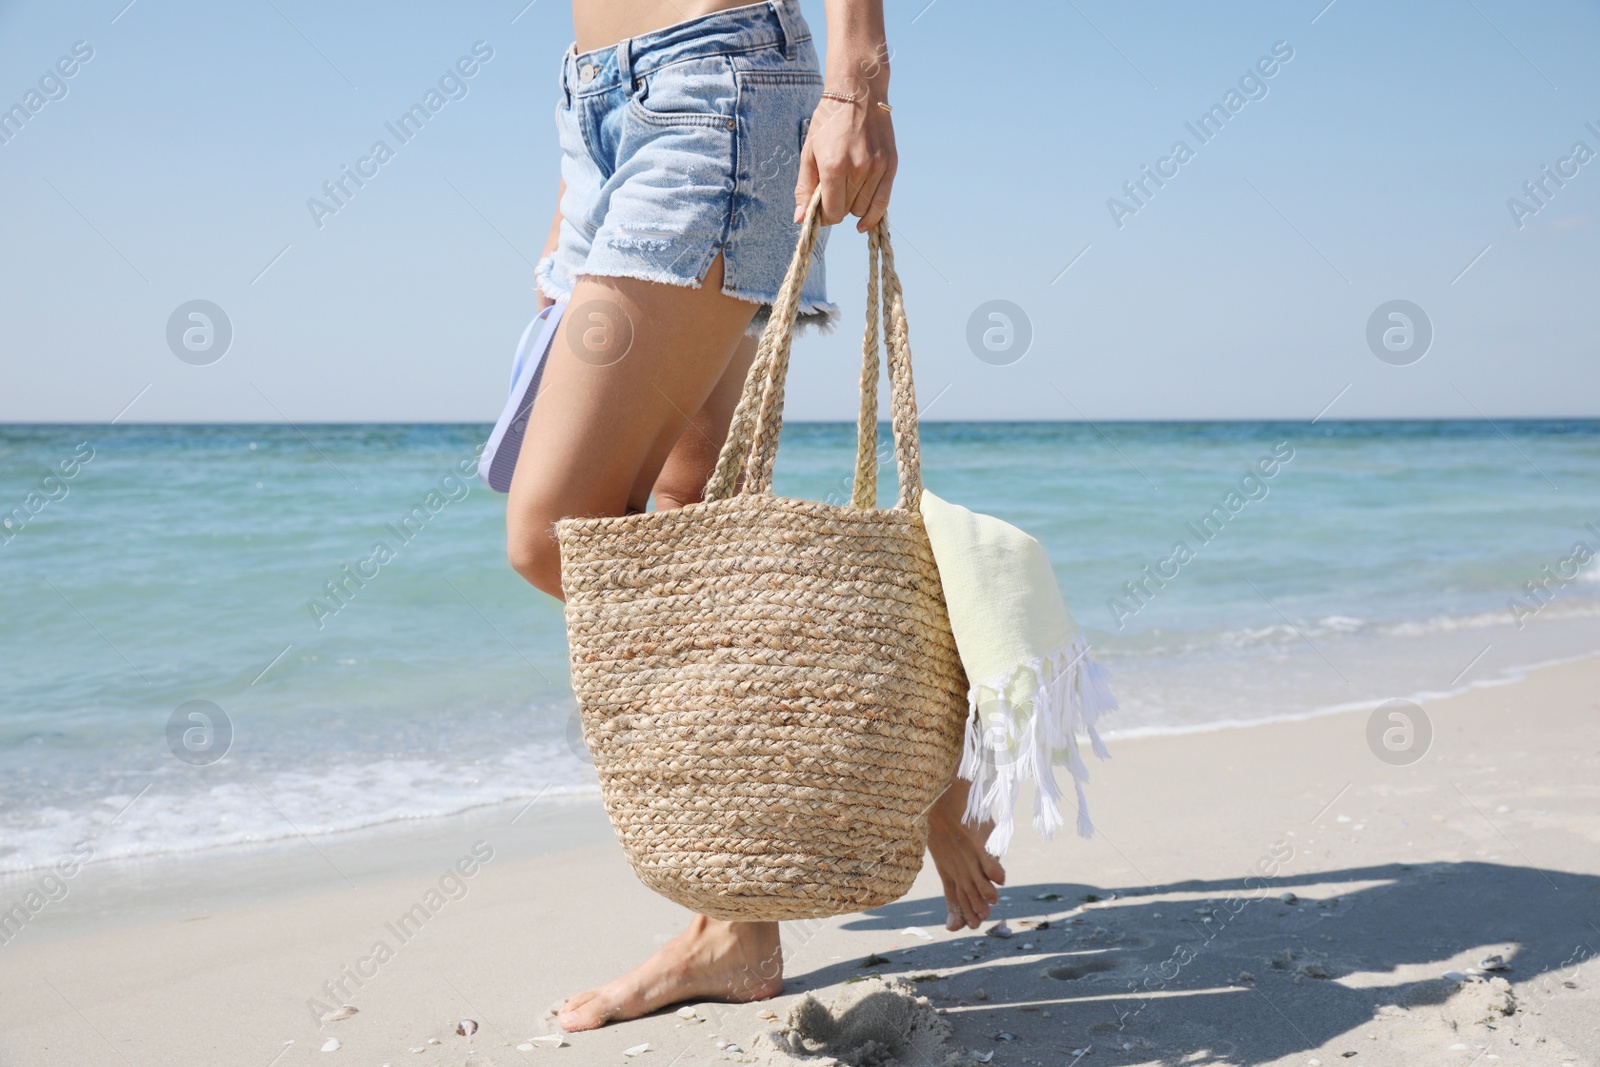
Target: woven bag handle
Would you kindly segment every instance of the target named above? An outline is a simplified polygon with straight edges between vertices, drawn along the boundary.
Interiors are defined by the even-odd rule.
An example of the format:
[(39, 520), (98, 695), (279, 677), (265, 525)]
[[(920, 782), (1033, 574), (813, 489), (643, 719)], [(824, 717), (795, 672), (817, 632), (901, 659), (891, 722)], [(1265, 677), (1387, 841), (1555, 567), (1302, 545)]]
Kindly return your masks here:
[[(820, 230), (820, 190), (808, 204), (795, 254), (772, 308), (716, 467), (705, 489), (704, 500), (726, 499), (736, 492), (769, 493), (781, 422), (785, 380), (803, 285)], [(920, 506), (920, 452), (909, 340), (902, 288), (895, 267), (886, 218), (869, 233), (868, 321), (863, 342), (862, 404), (858, 418), (858, 447), (852, 506), (870, 508), (875, 504), (878, 351), (877, 321), (880, 275), (885, 346), (888, 350), (892, 418), (899, 481), (898, 510), (917, 510)]]

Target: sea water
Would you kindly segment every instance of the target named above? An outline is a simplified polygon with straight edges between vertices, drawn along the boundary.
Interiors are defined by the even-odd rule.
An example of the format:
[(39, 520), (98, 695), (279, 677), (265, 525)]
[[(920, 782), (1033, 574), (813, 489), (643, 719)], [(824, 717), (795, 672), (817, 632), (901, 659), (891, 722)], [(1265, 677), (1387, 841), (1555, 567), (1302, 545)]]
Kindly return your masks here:
[[(522, 581), (506, 564), (502, 498), (465, 477), (487, 426), (97, 426), (0, 427), (0, 872), (33, 869), (89, 848), (97, 859), (226, 848), (355, 830), (512, 801), (545, 801), (597, 791), (575, 716), (560, 606)], [(1251, 423), (926, 423), (921, 434), (924, 483), (946, 499), (1005, 519), (1036, 535), (1050, 554), (1062, 589), (1121, 700), (1110, 738), (1215, 728), (1442, 693), (1514, 679), (1529, 666), (1600, 652), (1600, 421)], [(788, 424), (777, 466), (777, 493), (847, 502), (853, 426)], [(895, 468), (885, 445), (880, 499), (891, 503)]]

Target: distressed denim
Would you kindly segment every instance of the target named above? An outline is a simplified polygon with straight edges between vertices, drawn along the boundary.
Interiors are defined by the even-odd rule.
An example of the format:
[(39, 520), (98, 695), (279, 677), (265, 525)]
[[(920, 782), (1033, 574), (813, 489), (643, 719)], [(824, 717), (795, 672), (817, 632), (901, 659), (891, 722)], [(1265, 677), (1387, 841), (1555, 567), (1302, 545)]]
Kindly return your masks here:
[[(697, 18), (587, 54), (570, 47), (562, 65), (557, 121), (566, 191), (560, 203), (559, 247), (537, 265), (539, 290), (555, 299), (569, 298), (578, 276), (625, 277), (698, 288), (716, 255), (724, 256), (723, 293), (759, 305), (751, 333), (763, 326), (793, 254), (799, 230), (792, 220), (800, 153), (822, 86), (815, 49), (797, 0), (773, 0)], [(839, 311), (826, 297), (822, 251), (825, 229), (803, 289), (800, 324), (831, 326)]]

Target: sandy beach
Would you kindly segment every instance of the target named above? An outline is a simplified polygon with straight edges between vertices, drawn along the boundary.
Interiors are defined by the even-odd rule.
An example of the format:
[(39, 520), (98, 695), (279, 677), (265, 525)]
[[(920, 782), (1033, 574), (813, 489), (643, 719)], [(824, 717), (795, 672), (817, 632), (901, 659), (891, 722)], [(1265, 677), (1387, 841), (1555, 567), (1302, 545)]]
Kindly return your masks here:
[[(1394, 766), (1368, 748), (1366, 713), (1118, 742), (1090, 788), (1098, 836), (1045, 843), (1019, 832), (996, 930), (948, 934), (931, 864), (906, 899), (874, 913), (785, 925), (786, 992), (760, 1005), (703, 1004), (552, 1041), (551, 1007), (564, 996), (612, 977), (681, 929), (686, 913), (637, 885), (611, 837), (597, 799), (489, 810), (385, 833), (326, 838), (228, 858), (87, 864), (0, 949), (0, 1060), (8, 1064), (432, 1064), (815, 1062), (843, 1063), (1452, 1065), (1600, 1063), (1600, 994), (1592, 961), (1600, 935), (1600, 662), (1589, 658), (1425, 705), (1433, 741), (1420, 761)], [(359, 1011), (329, 1022), (318, 1016), (347, 1003)], [(11, 879), (5, 892), (19, 899), (28, 879)], [(464, 1018), (479, 1024), (470, 1038), (455, 1031)]]

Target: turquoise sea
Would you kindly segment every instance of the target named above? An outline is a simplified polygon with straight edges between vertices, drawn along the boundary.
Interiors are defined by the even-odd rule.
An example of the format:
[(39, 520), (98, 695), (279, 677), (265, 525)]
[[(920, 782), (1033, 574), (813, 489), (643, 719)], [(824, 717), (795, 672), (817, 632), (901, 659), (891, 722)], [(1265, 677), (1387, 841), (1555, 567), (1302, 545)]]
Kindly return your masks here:
[[(574, 719), (560, 606), (524, 584), (504, 562), (503, 499), (458, 474), (487, 426), (50, 426), (0, 427), (0, 873), (47, 865), (87, 840), (97, 859), (226, 848), (456, 813), (478, 805), (595, 792)], [(1123, 704), (1110, 739), (1310, 714), (1514, 679), (1527, 666), (1600, 652), (1600, 421), (1317, 423), (928, 423), (923, 428), (925, 483), (945, 498), (1014, 522), (1040, 539)], [(786, 425), (776, 485), (782, 494), (840, 501), (848, 494), (852, 426)]]

